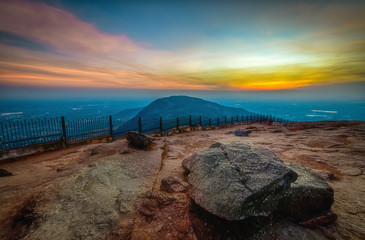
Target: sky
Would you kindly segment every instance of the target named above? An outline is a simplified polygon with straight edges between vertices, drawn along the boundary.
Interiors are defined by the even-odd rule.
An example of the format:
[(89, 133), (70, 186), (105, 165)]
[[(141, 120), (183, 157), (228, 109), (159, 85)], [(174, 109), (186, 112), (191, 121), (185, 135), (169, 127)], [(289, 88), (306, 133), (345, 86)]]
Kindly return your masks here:
[(147, 91), (188, 92), (204, 92), (229, 93), (254, 92), (262, 95), (276, 93), (279, 97), (283, 92), (294, 94), (301, 93), (309, 98), (314, 97), (310, 93), (316, 93), (316, 97), (336, 93), (336, 96), (365, 98), (365, 1), (294, 1), (201, 1), (197, 0), (173, 1), (129, 0), (119, 1), (15, 0), (0, 0), (0, 94), (8, 96), (31, 92), (35, 94), (62, 91), (77, 94), (78, 90), (85, 92), (119, 90), (132, 94), (136, 92), (143, 94)]

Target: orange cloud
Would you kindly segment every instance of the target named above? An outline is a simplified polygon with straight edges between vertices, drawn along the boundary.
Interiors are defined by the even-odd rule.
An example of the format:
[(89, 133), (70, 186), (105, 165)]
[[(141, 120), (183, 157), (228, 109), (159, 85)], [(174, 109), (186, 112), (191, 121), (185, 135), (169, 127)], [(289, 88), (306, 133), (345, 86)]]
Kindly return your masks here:
[(122, 67), (112, 65), (104, 65), (97, 62), (81, 61), (78, 59), (71, 59), (65, 56), (61, 56), (13, 47), (0, 44), (0, 83), (7, 85), (44, 86), (53, 87), (97, 87), (121, 88), (150, 89), (212, 89), (216, 87), (198, 83), (189, 83), (176, 76), (162, 73), (148, 69), (151, 71), (145, 72), (146, 68), (135, 65), (133, 70), (127, 70)]
[[(0, 43), (0, 83), (7, 85), (29, 85), (62, 87), (93, 87), (163, 89), (228, 90), (260, 90), (289, 89), (318, 84), (349, 81), (364, 81), (364, 41), (350, 37), (336, 38), (339, 33), (348, 36), (354, 28), (356, 32), (365, 26), (360, 8), (353, 14), (348, 14), (352, 8), (347, 8), (344, 13), (340, 12), (342, 17), (351, 19), (347, 21), (336, 20), (336, 27), (332, 23), (334, 13), (338, 8), (331, 6), (315, 13), (310, 21), (318, 22), (314, 31), (302, 35), (297, 39), (272, 39), (263, 43), (246, 43), (246, 39), (236, 39), (229, 41), (222, 47), (213, 44), (199, 49), (181, 49), (174, 51), (147, 49), (125, 35), (108, 34), (98, 29), (93, 25), (83, 21), (73, 14), (65, 10), (47, 5), (46, 3), (20, 0), (0, 1), (0, 31), (11, 33), (38, 43), (46, 47), (48, 51), (39, 51), (6, 45)], [(293, 27), (299, 25), (317, 5), (305, 5), (283, 10), (283, 15), (300, 13), (293, 23)], [(266, 14), (270, 18), (277, 18), (277, 12)], [(286, 24), (277, 24), (279, 29), (271, 28), (278, 31)]]
[(114, 35), (101, 32), (92, 25), (81, 20), (71, 13), (61, 9), (53, 7), (41, 2), (33, 2), (18, 0), (0, 1), (0, 13), (1, 17), (0, 26), (0, 30), (12, 33), (46, 45), (54, 49), (71, 53), (75, 53), (96, 54), (94, 55), (113, 53), (116, 51), (127, 54), (137, 52), (142, 50), (135, 42), (124, 35)]

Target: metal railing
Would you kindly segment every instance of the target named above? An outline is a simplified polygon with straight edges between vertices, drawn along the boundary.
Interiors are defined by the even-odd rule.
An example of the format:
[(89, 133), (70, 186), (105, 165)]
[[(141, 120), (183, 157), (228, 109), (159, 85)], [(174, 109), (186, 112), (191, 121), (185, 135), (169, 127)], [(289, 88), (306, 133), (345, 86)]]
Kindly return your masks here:
[(113, 120), (111, 116), (102, 118), (98, 118), (75, 120), (67, 120), (63, 117), (57, 118), (51, 118), (31, 120), (5, 121), (0, 121), (0, 151), (4, 151), (17, 148), (21, 148), (29, 146), (55, 142), (71, 143), (95, 138), (106, 137), (118, 138), (124, 136), (127, 131), (137, 131), (142, 133), (165, 132), (175, 129), (178, 130), (183, 127), (190, 127), (194, 126), (209, 127), (238, 123), (239, 122), (257, 122), (261, 123), (269, 121), (283, 123), (289, 122), (288, 120), (267, 115), (251, 114), (252, 115), (239, 116), (239, 115), (227, 117), (228, 116), (214, 117), (212, 118), (204, 116), (189, 116), (179, 117), (172, 119), (164, 119), (161, 117), (157, 119), (143, 119), (140, 117), (135, 120), (130, 120), (126, 122), (121, 120)]

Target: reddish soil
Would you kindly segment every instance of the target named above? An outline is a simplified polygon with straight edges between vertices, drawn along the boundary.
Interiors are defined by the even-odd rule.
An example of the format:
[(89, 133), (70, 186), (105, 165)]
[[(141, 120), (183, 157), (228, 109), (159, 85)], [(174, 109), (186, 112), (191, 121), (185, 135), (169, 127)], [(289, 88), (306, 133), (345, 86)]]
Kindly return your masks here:
[[(299, 237), (303, 239), (365, 239), (365, 174), (365, 122), (317, 122), (315, 123), (294, 123), (270, 126), (257, 124), (247, 125), (240, 125), (206, 131), (201, 130), (160, 137), (155, 135), (156, 143), (151, 151), (130, 149), (124, 139), (108, 143), (99, 143), (73, 147), (23, 158), (14, 162), (0, 163), (0, 167), (15, 175), (0, 178), (0, 239), (46, 239), (55, 236), (63, 236), (58, 239), (78, 238), (86, 239), (216, 239), (234, 236), (222, 231), (238, 229), (229, 227), (216, 230), (214, 227), (217, 222), (222, 225), (226, 224), (212, 218), (190, 203), (188, 192), (176, 193), (160, 192), (161, 179), (173, 175), (184, 181), (184, 171), (181, 165), (182, 160), (194, 153), (205, 149), (211, 144), (218, 141), (223, 143), (240, 142), (259, 148), (266, 148), (276, 153), (283, 161), (303, 164), (319, 172), (335, 191), (335, 201), (331, 210), (338, 215), (337, 221), (325, 229), (306, 229), (285, 220), (270, 220), (274, 228), (265, 229), (265, 221), (256, 239), (293, 239)], [(99, 204), (116, 201), (121, 207), (111, 214), (120, 220), (109, 223), (102, 219), (93, 226), (82, 226), (90, 230), (90, 235), (84, 235), (71, 227), (67, 227), (68, 221), (80, 219), (80, 223), (85, 211), (78, 208), (77, 201), (92, 198), (95, 190), (82, 189), (86, 180), (94, 184), (98, 182), (107, 182), (109, 194), (95, 196)], [(234, 129), (250, 129), (254, 131), (247, 137), (238, 137), (233, 134)], [(103, 176), (113, 176), (117, 179), (122, 178), (117, 173), (130, 180), (122, 182), (102, 179)], [(68, 197), (79, 192), (86, 195), (69, 203)], [(118, 191), (128, 197), (112, 200)], [(139, 181), (136, 185), (139, 189), (133, 190), (132, 180)], [(89, 211), (98, 212), (91, 207), (106, 207), (91, 204)], [(242, 234), (248, 238), (253, 235)], [(117, 192), (115, 186), (120, 188)]]

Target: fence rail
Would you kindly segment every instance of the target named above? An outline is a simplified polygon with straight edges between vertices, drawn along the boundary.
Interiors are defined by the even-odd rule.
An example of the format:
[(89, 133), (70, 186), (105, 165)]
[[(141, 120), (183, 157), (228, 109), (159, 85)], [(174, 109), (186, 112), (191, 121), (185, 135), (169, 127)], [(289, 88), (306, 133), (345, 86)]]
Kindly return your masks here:
[(193, 126), (210, 127), (243, 122), (257, 122), (261, 123), (269, 121), (283, 123), (289, 122), (288, 120), (280, 118), (276, 118), (270, 115), (251, 114), (243, 116), (223, 116), (210, 118), (205, 116), (189, 116), (179, 117), (172, 119), (164, 119), (161, 117), (157, 119), (142, 119), (140, 116), (137, 121), (129, 121), (113, 120), (111, 116), (107, 117), (99, 118), (75, 120), (67, 120), (63, 117), (31, 120), (5, 121), (0, 122), (0, 151), (4, 151), (12, 149), (47, 143), (60, 142), (70, 143), (90, 139), (102, 137), (108, 137), (117, 138), (125, 135), (127, 131), (138, 131), (142, 133), (162, 132), (166, 132), (174, 129), (178, 130), (182, 127)]

